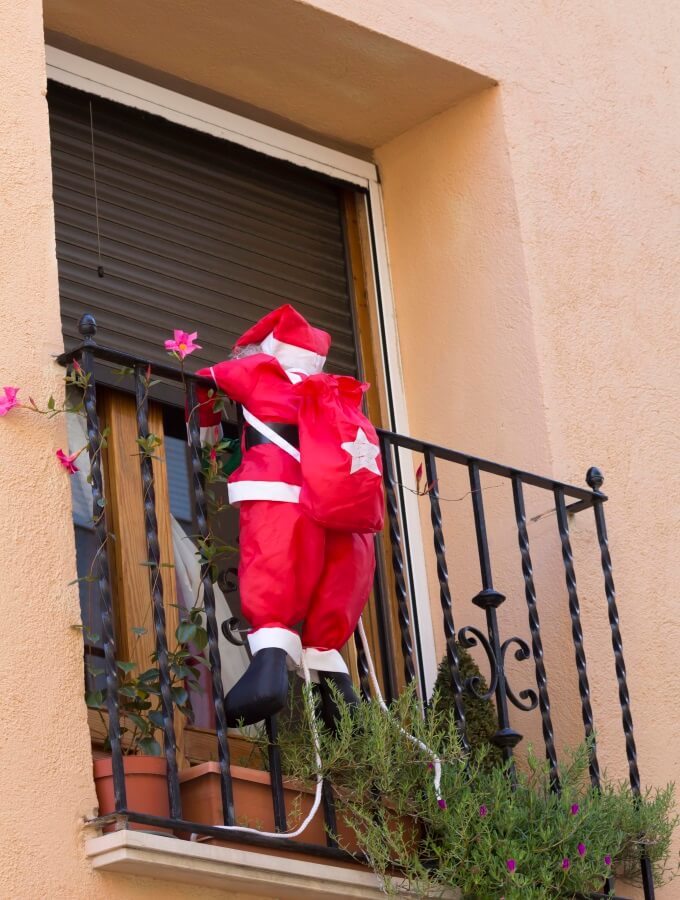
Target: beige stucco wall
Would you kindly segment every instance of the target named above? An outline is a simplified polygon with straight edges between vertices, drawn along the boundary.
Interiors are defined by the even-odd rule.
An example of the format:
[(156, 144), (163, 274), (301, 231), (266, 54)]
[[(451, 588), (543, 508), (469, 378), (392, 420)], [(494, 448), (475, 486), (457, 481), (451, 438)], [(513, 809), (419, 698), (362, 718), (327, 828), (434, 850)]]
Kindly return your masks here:
[[(679, 177), (680, 128), (670, 112), (680, 104), (680, 83), (671, 66), (677, 59), (678, 8), (670, 2), (643, 8), (635, 4), (543, 5), (540, 12), (517, 4), (436, 2), (414, 6), (403, 3), (371, 4), (371, 25), (489, 74), (501, 83), (378, 149), (412, 430), (464, 449), (579, 483), (592, 463), (604, 469), (609, 530), (643, 783), (663, 784), (680, 774), (679, 670), (676, 661), (679, 636), (677, 586), (680, 571), (677, 538), (680, 480), (677, 465), (680, 342)], [(580, 515), (572, 524), (600, 757), (613, 776), (626, 772), (608, 628), (594, 545), (593, 517)], [(579, 731), (579, 710), (572, 706), (576, 684), (565, 610), (566, 598), (558, 563), (548, 564), (539, 585), (542, 619), (550, 633), (546, 649), (558, 740), (568, 743)], [(513, 578), (518, 559), (501, 558), (500, 587), (516, 605), (505, 604), (505, 623), (521, 628), (521, 587)], [(534, 555), (556, 550), (553, 524), (546, 519), (529, 527)], [(478, 587), (478, 575), (460, 553), (458, 596), (464, 602)], [(511, 521), (511, 505), (488, 492), (488, 500)], [(540, 735), (536, 718), (527, 733), (521, 714), (512, 719), (532, 739)], [(326, 2), (323, 8), (349, 13), (354, 3)], [(461, 529), (448, 529), (453, 557)], [(501, 554), (509, 552), (508, 539), (496, 541)], [(445, 511), (454, 527), (463, 515)], [(675, 884), (660, 895), (676, 896)]]
[[(224, 893), (93, 872), (85, 857), (82, 820), (95, 809), (88, 730), (82, 695), (82, 638), (74, 626), (79, 623), (78, 591), (66, 585), (76, 576), (68, 483), (52, 454), (66, 443), (62, 422), (35, 421), (27, 412), (15, 411), (0, 426), (0, 520), (3, 538), (0, 544), (0, 606), (3, 620), (0, 632), (0, 682), (4, 698), (0, 712), (0, 844), (1, 896), (7, 900), (103, 900), (107, 898), (183, 900), (224, 897)], [(0, 384), (21, 385), (24, 400), (30, 392), (37, 401), (62, 394), (62, 371), (50, 360), (61, 348), (48, 133), (41, 6), (37, 0), (1, 0), (0, 9), (0, 125), (4, 136), (0, 162), (0, 312), (6, 336), (0, 366)]]
[[(578, 482), (593, 462), (605, 470), (609, 521), (643, 780), (659, 785), (680, 773), (676, 585), (680, 571), (676, 550), (680, 481), (676, 466), (680, 265), (676, 250), (679, 227), (678, 171), (680, 84), (673, 68), (679, 13), (671, 0), (659, 0), (652, 8), (632, 2), (533, 6), (506, 2), (318, 0), (292, 6), (338, 14), (370, 30), (361, 46), (362, 84), (377, 100), (392, 94), (369, 76), (378, 57), (418, 60), (421, 94), (446, 60), (499, 81), (432, 118), (409, 93), (408, 131), (378, 146), (411, 430), (424, 437)], [(0, 424), (0, 559), (2, 611), (0, 771), (3, 890), (11, 898), (198, 897), (186, 888), (93, 875), (83, 855), (80, 820), (94, 808), (86, 720), (81, 698), (81, 651), (76, 590), (65, 586), (75, 572), (67, 483), (50, 454), (65, 442), (60, 423), (38, 422), (19, 411)], [(60, 373), (48, 358), (60, 349), (40, 2), (0, 0), (0, 125), (10, 137), (0, 156), (0, 308), (7, 335), (0, 363), (0, 385), (16, 383), (39, 398), (60, 390)], [(586, 552), (594, 537), (589, 520), (579, 518), (574, 527), (595, 710), (604, 759), (616, 773), (624, 769), (608, 631), (596, 566)], [(548, 562), (538, 565), (548, 660), (560, 674), (552, 681), (563, 743), (579, 734), (564, 596), (558, 593), (560, 569)], [(359, 109), (361, 127), (343, 135), (353, 94), (343, 94), (342, 116), (336, 120), (312, 91), (286, 109), (287, 117), (302, 109), (300, 125), (336, 140), (372, 142), (370, 109)], [(500, 560), (495, 576), (509, 598), (503, 624), (526, 634), (513, 538), (492, 530)], [(471, 523), (461, 504), (450, 504), (445, 513), (459, 602), (478, 590), (475, 572), (453, 536)], [(267, 109), (267, 79), (246, 66), (229, 70), (229, 79), (209, 86)], [(536, 560), (557, 549), (548, 518), (530, 530)], [(108, 32), (109, 52), (123, 52), (130, 29), (125, 19)], [(509, 499), (494, 487), (485, 494), (490, 514), (510, 515)], [(191, 55), (199, 65), (200, 45), (182, 57), (182, 78), (191, 79)], [(395, 56), (389, 39), (431, 55)], [(155, 64), (170, 70), (176, 54), (163, 44)], [(458, 497), (461, 479), (444, 472), (443, 485)], [(381, 134), (403, 119), (380, 116)], [(305, 91), (304, 73), (296, 72), (296, 91)], [(286, 37), (312, 43), (298, 28)], [(65, 2), (72, 16), (85, 7)], [(546, 508), (532, 497), (532, 514)], [(536, 719), (525, 732), (538, 737)]]

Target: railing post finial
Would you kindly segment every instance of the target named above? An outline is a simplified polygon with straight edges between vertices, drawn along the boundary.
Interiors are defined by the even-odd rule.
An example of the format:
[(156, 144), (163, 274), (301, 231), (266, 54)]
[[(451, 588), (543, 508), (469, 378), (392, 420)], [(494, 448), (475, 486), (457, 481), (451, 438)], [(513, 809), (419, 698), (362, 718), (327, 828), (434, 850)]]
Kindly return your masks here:
[(96, 343), (95, 338), (97, 327), (96, 321), (93, 315), (86, 313), (80, 318), (78, 325), (78, 330), (82, 337), (84, 345), (92, 346)]
[(594, 466), (589, 468), (586, 474), (586, 482), (593, 491), (600, 492), (604, 480), (604, 476), (601, 470)]

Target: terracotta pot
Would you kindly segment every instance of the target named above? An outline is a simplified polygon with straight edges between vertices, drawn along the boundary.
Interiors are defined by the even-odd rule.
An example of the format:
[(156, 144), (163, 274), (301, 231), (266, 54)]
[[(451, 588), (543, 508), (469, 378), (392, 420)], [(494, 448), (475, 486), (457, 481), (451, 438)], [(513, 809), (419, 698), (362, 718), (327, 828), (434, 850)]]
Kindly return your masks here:
[[(167, 766), (165, 758), (146, 756), (124, 756), (123, 761), (125, 780), (127, 807), (132, 811), (169, 818), (169, 803), (167, 783)], [(94, 760), (93, 765), (95, 783), (100, 815), (106, 815), (115, 811), (115, 807), (111, 757)], [(160, 833), (171, 833), (171, 829), (151, 826), (131, 822), (128, 827), (135, 830), (153, 831)], [(114, 825), (104, 827), (105, 832), (114, 830)]]
[[(182, 817), (186, 820), (208, 825), (222, 825), (223, 821), (219, 765), (215, 762), (206, 762), (179, 772), (182, 807)], [(265, 772), (232, 765), (230, 768), (234, 794), (234, 804), (237, 824), (242, 824), (269, 832), (275, 832), (270, 775)], [(291, 780), (284, 780), (284, 796), (289, 828), (296, 827), (311, 810), (314, 799), (314, 790)], [(324, 822), (323, 808), (320, 808), (305, 831), (290, 842), (326, 845), (326, 833)], [(356, 853), (359, 849), (354, 832), (338, 813), (337, 819), (338, 839), (341, 847)], [(420, 828), (410, 818), (400, 821), (409, 839), (417, 842), (421, 836)], [(224, 839), (207, 839), (209, 843), (220, 845), (229, 843), (226, 834)], [(272, 852), (253, 845), (252, 849), (264, 852)], [(179, 837), (190, 838), (189, 834), (181, 833)], [(318, 857), (309, 857), (314, 861), (318, 861)]]
[[(220, 825), (224, 823), (222, 808), (219, 764), (215, 762), (206, 762), (179, 772), (183, 819), (203, 824)], [(268, 832), (275, 832), (270, 775), (266, 772), (234, 765), (230, 767), (234, 796), (234, 804), (237, 823)], [(284, 796), (289, 828), (296, 827), (311, 810), (314, 800), (314, 790), (289, 780), (284, 780)], [(290, 840), (294, 842), (326, 845), (326, 833), (322, 808), (320, 808), (306, 830), (298, 837)], [(339, 843), (351, 851), (358, 849), (353, 832), (343, 822), (338, 821)], [(223, 844), (216, 838), (209, 843)]]

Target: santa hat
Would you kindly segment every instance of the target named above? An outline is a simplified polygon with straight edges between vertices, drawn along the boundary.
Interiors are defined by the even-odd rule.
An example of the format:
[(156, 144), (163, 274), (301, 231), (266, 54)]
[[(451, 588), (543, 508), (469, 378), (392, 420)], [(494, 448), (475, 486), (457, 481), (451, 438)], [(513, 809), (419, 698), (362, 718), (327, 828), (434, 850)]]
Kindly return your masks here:
[(282, 345), (287, 345), (309, 351), (321, 357), (327, 357), (331, 342), (331, 336), (326, 332), (312, 326), (290, 304), (285, 304), (265, 316), (243, 334), (235, 343), (235, 348), (253, 344), (260, 344), (267, 338), (271, 336)]

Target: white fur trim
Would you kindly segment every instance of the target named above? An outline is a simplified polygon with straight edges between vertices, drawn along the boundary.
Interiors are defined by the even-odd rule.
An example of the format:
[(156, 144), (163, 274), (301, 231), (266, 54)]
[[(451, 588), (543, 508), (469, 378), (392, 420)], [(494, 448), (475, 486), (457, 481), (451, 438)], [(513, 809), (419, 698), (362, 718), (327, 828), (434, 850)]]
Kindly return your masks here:
[(219, 442), (223, 435), (221, 423), (215, 425), (200, 427), (200, 436), (201, 444), (215, 445)]
[(284, 369), (299, 370), (309, 375), (321, 373), (327, 358), (309, 350), (276, 339), (272, 332), (261, 343), (262, 352), (275, 357)]
[(248, 640), (251, 651), (254, 655), (260, 650), (266, 648), (279, 648), (285, 650), (295, 668), (301, 665), (302, 649), (300, 637), (297, 633), (281, 627), (264, 627), (249, 635)]
[(288, 454), (298, 462), (300, 462), (300, 451), (284, 438), (244, 407), (242, 409), (244, 418), (247, 423), (280, 449)]
[(303, 653), (305, 662), (310, 671), (321, 672), (333, 672), (349, 674), (346, 664), (338, 650), (321, 650), (313, 648), (304, 648), (302, 652)]
[(301, 486), (283, 482), (269, 481), (252, 481), (244, 480), (229, 483), (228, 488), (229, 500), (230, 504), (237, 504), (243, 501), (256, 500), (266, 500), (282, 502), (299, 503)]

